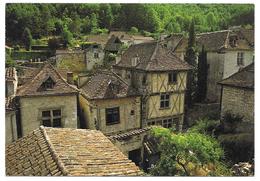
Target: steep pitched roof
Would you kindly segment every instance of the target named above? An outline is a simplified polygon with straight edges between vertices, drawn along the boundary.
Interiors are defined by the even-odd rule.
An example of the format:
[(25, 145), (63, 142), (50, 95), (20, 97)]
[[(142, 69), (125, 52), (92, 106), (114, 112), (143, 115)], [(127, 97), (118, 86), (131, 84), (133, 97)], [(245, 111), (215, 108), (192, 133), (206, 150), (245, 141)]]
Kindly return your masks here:
[(80, 89), (83, 95), (84, 95), (89, 99), (103, 99), (120, 98), (138, 95), (138, 93), (129, 85), (118, 76), (114, 73), (110, 71), (104, 71), (106, 70), (98, 72), (97, 72), (93, 75), (90, 76), (87, 82), (80, 87)]
[(200, 46), (204, 45), (206, 50), (209, 51), (215, 51), (219, 50), (223, 48), (227, 48), (227, 39), (230, 31), (228, 30), (224, 30), (222, 31), (218, 31), (205, 33), (197, 34), (196, 37), (196, 42), (198, 46)]
[[(40, 68), (33, 78), (28, 81), (23, 85), (19, 87), (17, 92), (17, 96), (23, 97), (24, 96), (35, 96), (54, 95), (73, 94), (75, 94), (79, 91), (73, 86), (68, 84), (66, 81), (52, 65), (48, 63), (47, 63), (42, 67)], [(41, 85), (50, 77), (55, 83), (53, 89), (42, 91), (44, 90), (40, 90)]]
[(134, 176), (143, 174), (138, 167), (113, 145), (113, 143), (99, 131), (92, 130), (65, 128), (54, 128), (40, 127), (26, 136), (9, 145), (6, 146), (6, 175), (27, 175), (25, 176), (33, 175), (43, 176), (52, 175), (87, 176)]
[[(160, 43), (153, 41), (154, 42), (150, 42), (132, 45), (125, 51), (121, 58), (121, 61), (115, 66), (122, 67), (133, 68), (148, 71), (161, 71), (182, 70), (187, 70), (192, 68), (191, 66), (182, 60), (166, 48)], [(132, 61), (136, 56), (139, 60), (136, 66), (132, 66)]]
[(114, 35), (112, 35), (108, 40), (105, 46), (104, 50), (109, 51), (119, 51), (121, 46), (122, 46), (122, 43), (118, 37)]
[[(251, 46), (254, 45), (254, 31), (252, 30), (238, 29), (240, 30), (226, 30), (210, 32), (196, 34), (196, 45), (200, 48), (204, 45), (205, 49), (208, 51), (219, 51), (227, 49), (232, 50), (237, 49), (241, 49), (248, 50), (252, 48)], [(185, 51), (188, 45), (188, 38), (183, 36), (180, 38), (181, 35), (177, 34), (174, 34), (170, 36), (165, 38), (166, 41), (172, 41), (179, 42), (176, 47), (175, 50), (181, 52)], [(236, 46), (231, 46), (229, 42), (233, 35), (239, 36), (236, 42)], [(241, 38), (240, 34), (242, 34), (244, 38)]]
[(253, 63), (249, 65), (236, 73), (235, 73), (229, 77), (219, 82), (219, 84), (231, 86), (245, 88), (254, 89), (254, 63)]

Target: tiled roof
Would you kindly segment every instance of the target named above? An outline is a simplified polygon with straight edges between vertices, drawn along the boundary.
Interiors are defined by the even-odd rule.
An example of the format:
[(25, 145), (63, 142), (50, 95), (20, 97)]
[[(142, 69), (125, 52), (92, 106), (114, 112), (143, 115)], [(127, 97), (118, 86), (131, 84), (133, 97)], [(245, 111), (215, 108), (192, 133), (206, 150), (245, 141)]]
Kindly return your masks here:
[[(114, 66), (132, 68), (148, 71), (161, 71), (182, 70), (187, 70), (192, 68), (191, 66), (182, 60), (166, 48), (160, 43), (159, 43), (155, 41), (151, 42), (143, 43), (132, 45), (122, 54), (121, 61), (117, 64)], [(139, 59), (136, 66), (132, 66), (132, 60), (136, 57)]]
[[(79, 91), (73, 86), (68, 84), (66, 81), (52, 65), (48, 63), (45, 64), (45, 65), (38, 70), (37, 74), (23, 85), (19, 87), (17, 92), (17, 96), (35, 96), (54, 95), (73, 94), (75, 94)], [(54, 85), (53, 89), (42, 91), (44, 90), (39, 90), (39, 89), (44, 81), (48, 79), (50, 77), (55, 82)]]
[(254, 63), (253, 63), (249, 65), (236, 73), (225, 79), (219, 82), (219, 84), (225, 85), (238, 87), (245, 88), (254, 89)]
[(117, 36), (112, 35), (108, 40), (105, 46), (104, 50), (109, 51), (119, 51), (121, 46), (122, 46), (122, 42), (120, 40)]
[(7, 67), (9, 68), (5, 68), (5, 80), (7, 81), (11, 81), (15, 80), (15, 76), (16, 72), (15, 73), (16, 69), (13, 67)]
[(89, 77), (88, 81), (81, 86), (80, 89), (83, 95), (84, 95), (89, 99), (103, 99), (120, 98), (137, 95), (139, 94), (129, 85), (117, 75), (110, 71), (105, 70), (97, 72)]
[[(227, 49), (247, 49), (245, 50), (251, 49), (251, 44), (254, 45), (254, 32), (255, 31), (251, 30), (239, 29), (241, 30), (226, 30), (210, 32), (197, 34), (196, 37), (196, 45), (201, 48), (204, 44), (205, 49), (208, 51), (219, 51)], [(183, 36), (180, 40), (180, 35), (178, 34), (174, 34), (170, 36), (165, 38), (166, 41), (170, 41), (168, 40), (179, 42), (176, 48), (176, 51), (186, 51), (186, 50), (188, 43), (188, 38)], [(236, 41), (236, 46), (231, 46), (229, 41), (232, 35), (236, 35), (239, 37), (240, 32), (245, 38), (246, 39), (240, 38)]]
[(102, 45), (103, 46), (104, 46), (109, 38), (109, 35), (107, 34), (102, 34), (100, 35), (88, 35), (87, 40), (89, 42), (95, 42)]
[(99, 131), (92, 130), (65, 128), (54, 128), (40, 127), (40, 128), (11, 144), (6, 146), (6, 175), (39, 175), (43, 176), (52, 175), (87, 176), (135, 176), (143, 174), (138, 167), (113, 145), (113, 143)]
[(111, 140), (124, 140), (134, 136), (142, 134), (148, 132), (150, 129), (150, 127), (145, 127), (147, 128), (137, 129), (136, 129), (122, 133), (121, 133), (114, 135), (110, 135), (109, 138)]

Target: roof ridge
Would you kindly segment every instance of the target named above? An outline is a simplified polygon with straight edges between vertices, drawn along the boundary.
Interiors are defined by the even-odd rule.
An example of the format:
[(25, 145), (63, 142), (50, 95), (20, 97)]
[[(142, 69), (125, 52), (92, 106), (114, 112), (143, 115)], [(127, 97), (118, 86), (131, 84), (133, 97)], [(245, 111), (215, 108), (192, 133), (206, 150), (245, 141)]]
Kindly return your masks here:
[(216, 33), (229, 32), (232, 30), (220, 30), (218, 31), (205, 32), (196, 34), (196, 36), (199, 35), (211, 34)]
[(50, 140), (49, 136), (47, 134), (44, 126), (40, 126), (40, 128), (39, 128), (45, 139), (49, 148), (50, 154), (51, 154), (53, 159), (56, 163), (63, 175), (65, 176), (69, 175), (69, 173), (62, 162), (59, 158), (59, 157), (56, 152), (54, 147)]

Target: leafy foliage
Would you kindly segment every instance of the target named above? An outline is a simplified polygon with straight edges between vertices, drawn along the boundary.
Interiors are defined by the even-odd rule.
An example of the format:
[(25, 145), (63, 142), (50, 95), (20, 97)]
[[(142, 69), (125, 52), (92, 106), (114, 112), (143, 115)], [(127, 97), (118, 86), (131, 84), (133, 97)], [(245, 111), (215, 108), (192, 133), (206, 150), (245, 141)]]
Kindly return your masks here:
[(25, 28), (22, 36), (23, 38), (23, 43), (27, 51), (31, 50), (32, 42), (32, 36), (30, 30), (27, 28)]
[(194, 132), (180, 133), (176, 134), (172, 133), (169, 129), (159, 127), (155, 127), (151, 130), (151, 134), (159, 141), (160, 161), (150, 170), (152, 175), (168, 176), (173, 175), (192, 175), (197, 174), (193, 170), (200, 170), (204, 172), (203, 174), (208, 174), (205, 168), (206, 165), (211, 164), (216, 164), (220, 162), (224, 154), (224, 152), (219, 143), (213, 138), (209, 136), (202, 134)]
[(14, 41), (21, 41), (23, 31), (26, 27), (30, 29), (34, 40), (44, 36), (59, 35), (63, 32), (63, 29), (66, 25), (75, 38), (79, 33), (88, 33), (98, 28), (102, 28), (110, 29), (114, 28), (128, 30), (133, 26), (141, 30), (147, 31), (155, 33), (162, 32), (175, 33), (187, 31), (192, 18), (194, 18), (196, 31), (201, 32), (224, 29), (236, 25), (254, 26), (254, 5), (246, 4), (160, 4), (61, 4), (53, 4), (11, 3), (6, 6), (6, 33), (7, 40)]
[(218, 120), (210, 120), (206, 118), (205, 119), (201, 119), (197, 121), (195, 125), (188, 129), (188, 132), (192, 132), (210, 135), (213, 136), (215, 136), (215, 131), (218, 130), (218, 129), (220, 125), (220, 121)]

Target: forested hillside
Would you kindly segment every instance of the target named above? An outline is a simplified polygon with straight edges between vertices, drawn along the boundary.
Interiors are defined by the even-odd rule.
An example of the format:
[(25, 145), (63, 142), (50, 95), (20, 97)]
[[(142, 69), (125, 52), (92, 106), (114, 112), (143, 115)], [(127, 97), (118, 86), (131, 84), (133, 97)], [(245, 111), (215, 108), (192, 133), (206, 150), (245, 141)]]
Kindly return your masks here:
[(131, 27), (135, 27), (139, 30), (151, 32), (169, 33), (186, 31), (190, 21), (194, 17), (196, 32), (201, 32), (224, 29), (235, 25), (254, 26), (254, 5), (244, 4), (234, 4), (230, 5), (216, 4), (6, 4), (6, 36), (8, 41), (19, 41), (25, 28), (29, 29), (34, 39), (40, 38), (44, 36), (59, 35), (65, 30), (71, 32), (74, 37), (80, 36), (82, 34), (87, 34), (91, 33), (96, 34), (104, 32), (111, 29), (130, 30)]

